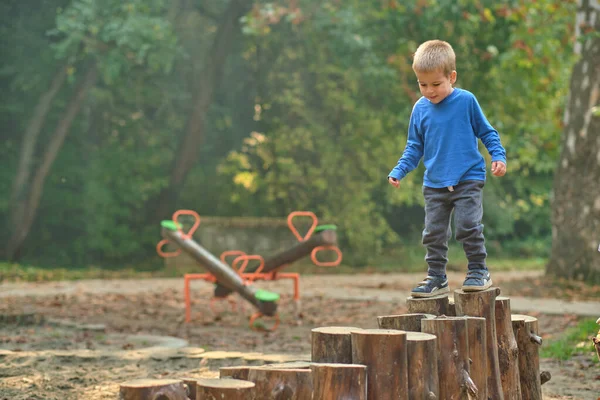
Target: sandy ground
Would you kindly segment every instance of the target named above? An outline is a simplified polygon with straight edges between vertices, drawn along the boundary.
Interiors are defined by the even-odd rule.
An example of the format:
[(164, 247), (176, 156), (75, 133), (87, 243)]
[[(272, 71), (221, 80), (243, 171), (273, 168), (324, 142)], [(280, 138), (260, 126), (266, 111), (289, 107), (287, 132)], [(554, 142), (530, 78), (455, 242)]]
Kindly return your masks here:
[[(291, 298), (289, 282), (270, 283), (265, 286), (283, 293), (280, 308), (280, 327), (274, 332), (256, 332), (248, 328), (248, 319), (253, 310), (236, 296), (235, 312), (228, 303), (219, 302), (211, 312), (209, 301), (213, 287), (199, 282), (193, 286), (193, 321), (185, 324), (180, 280), (115, 281), (91, 281), (74, 283), (0, 284), (0, 400), (67, 399), (83, 399), (96, 400), (118, 398), (119, 383), (130, 379), (147, 378), (215, 377), (220, 366), (235, 365), (258, 365), (271, 362), (308, 359), (310, 352), (310, 329), (320, 326), (353, 326), (363, 328), (376, 328), (376, 316), (405, 313), (406, 309), (402, 301), (361, 298), (357, 300), (343, 299), (334, 294), (361, 287), (387, 292), (394, 290), (400, 293), (414, 283), (415, 276), (355, 276), (351, 278), (329, 275), (303, 278), (304, 295), (299, 316)], [(545, 399), (567, 399), (598, 400), (600, 396), (600, 367), (593, 363), (591, 354), (564, 362), (546, 359), (541, 360), (541, 369), (550, 371), (553, 379), (543, 387)], [(574, 314), (542, 314), (532, 309), (530, 313), (539, 319), (540, 331), (547, 343), (561, 335), (565, 329), (576, 324), (578, 316)], [(539, 275), (506, 274), (495, 279), (505, 295), (541, 294), (536, 292), (540, 286)], [(584, 299), (587, 305), (598, 304), (593, 295)], [(263, 325), (270, 326), (274, 321), (265, 320)]]

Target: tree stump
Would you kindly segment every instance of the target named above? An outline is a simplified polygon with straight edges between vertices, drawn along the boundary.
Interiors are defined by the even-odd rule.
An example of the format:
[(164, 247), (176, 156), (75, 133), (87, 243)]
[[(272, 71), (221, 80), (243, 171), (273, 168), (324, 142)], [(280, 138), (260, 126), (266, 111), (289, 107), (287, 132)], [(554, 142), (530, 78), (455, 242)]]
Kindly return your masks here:
[(448, 308), (447, 311), (446, 315), (449, 316), (455, 316), (457, 315), (456, 312), (455, 300), (453, 298), (449, 298)]
[(495, 314), (497, 334), (499, 364), (502, 388), (505, 400), (522, 400), (519, 370), (518, 355), (519, 352), (512, 326), (511, 317), (510, 299), (506, 297), (501, 296), (496, 298), (495, 307)]
[(449, 304), (449, 300), (447, 295), (443, 295), (434, 297), (424, 298), (408, 297), (407, 300), (408, 313), (417, 313), (432, 314), (436, 316), (444, 315), (448, 315)]
[(221, 400), (225, 399), (230, 400), (248, 400), (253, 398), (253, 391), (255, 384), (249, 381), (234, 379), (199, 379), (197, 382), (197, 395), (196, 400)]
[(200, 378), (193, 378), (183, 377), (178, 379), (182, 380), (187, 387), (188, 398), (194, 400), (196, 399), (197, 387), (197, 383), (199, 379)]
[(524, 315), (515, 314), (511, 317), (514, 334), (516, 339), (519, 352), (518, 362), (519, 368), (521, 390), (522, 400), (542, 400), (541, 382), (539, 360), (539, 347), (542, 343), (542, 339), (538, 334), (538, 322), (536, 318)]
[(230, 378), (244, 380), (248, 380), (248, 374), (250, 369), (256, 367), (244, 366), (233, 366), (229, 367), (221, 367), (219, 370), (219, 374), (220, 378)]
[(377, 317), (379, 329), (390, 329), (414, 332), (421, 332), (421, 320), (425, 318), (435, 318), (436, 315), (419, 313), (413, 314), (393, 315), (385, 316), (381, 316)]
[(486, 355), (487, 348), (486, 331), (486, 322), (485, 318), (477, 317), (467, 317), (468, 346), (470, 363), (469, 370), (470, 376), (478, 390), (478, 399), (488, 399), (487, 378), (488, 380), (488, 367), (487, 365), (488, 359)]
[(311, 365), (314, 389), (313, 392), (313, 400), (337, 400), (341, 399), (356, 400), (367, 400), (367, 367), (363, 365), (349, 364), (344, 364), (324, 363)]
[(311, 361), (319, 363), (333, 363), (352, 364), (352, 355), (351, 332), (359, 330), (359, 328), (353, 327), (319, 327), (311, 330), (312, 342)]
[(430, 334), (418, 332), (407, 332), (407, 357), (408, 379), (408, 400), (434, 400), (439, 398), (438, 352), (437, 347), (437, 340), (436, 336)]
[(455, 290), (454, 294), (455, 298), (456, 310), (457, 315), (463, 316), (482, 317), (486, 319), (487, 369), (488, 373), (487, 386), (488, 396), (495, 400), (504, 400), (500, 375), (500, 371), (498, 357), (497, 336), (495, 316), (495, 299), (500, 293), (500, 288), (493, 287), (486, 290), (477, 292), (465, 292), (462, 290)]
[(313, 391), (312, 373), (310, 369), (281, 369), (264, 367), (253, 368), (249, 370), (248, 376), (248, 380), (256, 384), (254, 391), (256, 399), (265, 400), (311, 400)]
[(437, 338), (436, 344), (438, 357), (439, 395), (439, 399), (453, 399), (460, 400), (469, 398), (469, 396), (477, 398), (477, 389), (469, 374), (468, 330), (466, 317), (438, 317), (434, 319), (422, 319), (422, 326), (423, 332), (435, 335)]
[(407, 359), (406, 332), (396, 330), (367, 329), (352, 332), (352, 359), (354, 364), (367, 365), (367, 400), (408, 400), (408, 382)]
[(140, 379), (125, 382), (120, 385), (120, 400), (186, 400), (188, 399), (185, 387), (183, 381), (172, 379)]

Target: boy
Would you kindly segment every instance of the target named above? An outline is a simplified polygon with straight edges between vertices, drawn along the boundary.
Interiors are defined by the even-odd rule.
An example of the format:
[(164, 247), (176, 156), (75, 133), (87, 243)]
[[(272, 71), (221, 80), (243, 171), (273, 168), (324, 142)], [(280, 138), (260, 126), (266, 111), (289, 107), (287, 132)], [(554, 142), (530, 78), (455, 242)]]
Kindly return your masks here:
[(496, 176), (503, 176), (506, 172), (506, 154), (497, 131), (488, 123), (473, 93), (452, 86), (457, 80), (454, 51), (449, 43), (438, 40), (432, 40), (421, 44), (414, 55), (413, 68), (416, 75), (422, 96), (414, 105), (410, 119), (407, 145), (401, 158), (388, 176), (389, 183), (398, 189), (402, 179), (417, 166), (422, 156), (426, 170), (424, 176), (423, 193), (425, 201), (425, 225), (422, 241), (427, 250), (428, 276), (411, 291), (413, 297), (429, 297), (438, 295), (449, 291), (446, 273), (448, 242), (451, 236), (450, 219), (453, 209), (456, 229), (456, 239), (462, 243), (468, 262), (468, 272), (462, 286), (463, 291), (480, 291), (490, 287), (492, 282), (485, 260), (487, 255), (484, 243), (482, 219), (482, 191), (486, 177), (485, 160), (478, 150), (478, 138), (483, 143), (492, 157), (492, 173)]

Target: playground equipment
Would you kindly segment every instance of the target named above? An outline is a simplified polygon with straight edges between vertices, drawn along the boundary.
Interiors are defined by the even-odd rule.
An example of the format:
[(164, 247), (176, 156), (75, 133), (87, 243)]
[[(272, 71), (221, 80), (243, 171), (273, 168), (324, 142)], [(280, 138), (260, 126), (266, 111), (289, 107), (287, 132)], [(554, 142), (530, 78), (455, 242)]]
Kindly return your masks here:
[[(300, 298), (299, 273), (281, 273), (282, 268), (310, 254), (313, 262), (319, 266), (337, 266), (341, 262), (342, 252), (335, 246), (337, 239), (334, 225), (318, 226), (318, 220), (314, 213), (302, 211), (293, 212), (288, 217), (288, 226), (300, 243), (289, 249), (277, 254), (266, 261), (260, 255), (250, 255), (238, 250), (224, 251), (219, 259), (191, 238), (200, 224), (200, 216), (193, 210), (179, 210), (173, 214), (172, 220), (161, 221), (163, 239), (157, 245), (157, 253), (163, 257), (176, 257), (184, 251), (190, 255), (206, 269), (209, 273), (184, 275), (185, 322), (191, 321), (191, 307), (190, 284), (191, 280), (203, 280), (216, 283), (215, 294), (210, 303), (212, 308), (215, 301), (219, 299), (226, 299), (234, 291), (259, 310), (250, 317), (250, 327), (255, 330), (255, 322), (262, 317), (275, 317), (274, 326), (268, 330), (275, 330), (279, 323), (277, 311), (278, 294), (255, 288), (251, 284), (258, 280), (270, 280), (291, 279), (294, 284), (294, 299), (297, 305)], [(302, 237), (294, 225), (295, 217), (308, 217), (312, 219), (312, 223), (307, 233)], [(182, 229), (182, 224), (177, 220), (184, 215), (192, 216), (195, 220), (192, 226), (186, 233)], [(334, 261), (324, 262), (318, 260), (317, 255), (321, 251), (334, 251), (337, 257)], [(161, 249), (168, 243), (177, 244), (177, 251), (165, 252)], [(247, 270), (250, 261), (258, 261), (258, 267)], [(235, 257), (230, 267), (227, 263), (227, 257)], [(235, 303), (229, 300), (234, 308)]]

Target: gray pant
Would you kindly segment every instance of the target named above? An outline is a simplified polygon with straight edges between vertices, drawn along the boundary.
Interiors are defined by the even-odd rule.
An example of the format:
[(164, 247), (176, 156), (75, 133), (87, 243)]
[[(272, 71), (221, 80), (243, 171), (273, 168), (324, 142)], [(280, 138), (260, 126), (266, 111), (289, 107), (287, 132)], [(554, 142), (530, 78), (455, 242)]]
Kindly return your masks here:
[(485, 261), (487, 255), (484, 240), (482, 218), (483, 214), (482, 195), (482, 190), (484, 186), (484, 181), (471, 180), (462, 182), (455, 186), (453, 192), (446, 188), (437, 188), (423, 187), (423, 193), (425, 201), (425, 228), (423, 232), (422, 242), (427, 250), (426, 261), (428, 265), (428, 275), (435, 276), (445, 275), (447, 262), (448, 242), (452, 235), (450, 219), (453, 209), (456, 232), (456, 239), (462, 243), (468, 262), (468, 269), (487, 269)]

